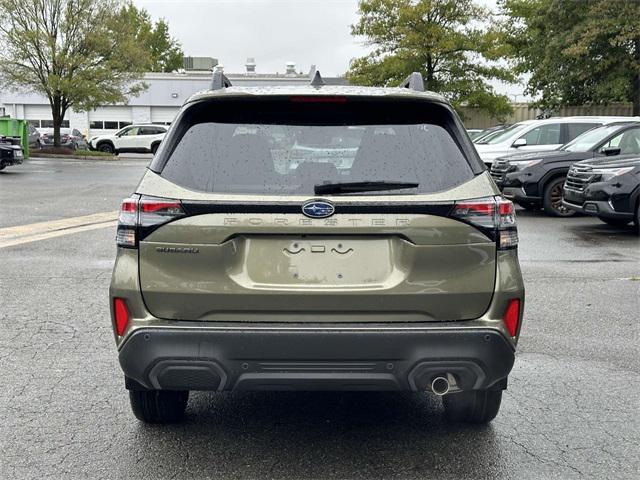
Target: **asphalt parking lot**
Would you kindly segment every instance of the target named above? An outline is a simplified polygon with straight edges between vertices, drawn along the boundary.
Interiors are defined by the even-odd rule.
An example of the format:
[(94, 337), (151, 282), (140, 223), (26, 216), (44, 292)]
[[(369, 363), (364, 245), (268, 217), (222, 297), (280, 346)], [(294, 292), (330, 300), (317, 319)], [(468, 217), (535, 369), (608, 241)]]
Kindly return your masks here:
[[(426, 396), (385, 393), (301, 393), (193, 394), (185, 424), (161, 427), (142, 425), (132, 416), (119, 369), (108, 316), (107, 291), (115, 252), (113, 219), (109, 215), (134, 188), (147, 164), (145, 159), (124, 159), (113, 162), (53, 160), (33, 160), (0, 173), (0, 369), (0, 478), (352, 478), (375, 479), (391, 478), (504, 479), (637, 478), (640, 466), (640, 239), (629, 229), (617, 229), (590, 218), (552, 219), (537, 213), (519, 211), (520, 255), (527, 291), (526, 311), (518, 356), (499, 416), (489, 427), (451, 426), (443, 422), (440, 401)], [(20, 226), (97, 214), (106, 214), (88, 230), (71, 223), (65, 235), (52, 235)], [(17, 244), (6, 240), (20, 230), (31, 241)]]

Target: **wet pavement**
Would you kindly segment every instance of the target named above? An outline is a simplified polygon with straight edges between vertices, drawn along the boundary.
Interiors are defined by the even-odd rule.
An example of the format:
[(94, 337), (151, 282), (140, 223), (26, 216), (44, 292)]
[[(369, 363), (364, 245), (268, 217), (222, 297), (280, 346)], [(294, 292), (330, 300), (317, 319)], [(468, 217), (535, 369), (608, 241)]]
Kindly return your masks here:
[[(499, 416), (489, 427), (449, 425), (443, 421), (440, 400), (425, 395), (385, 393), (239, 393), (191, 395), (185, 424), (169, 426), (145, 426), (132, 417), (119, 368), (108, 317), (107, 291), (115, 251), (113, 227), (91, 230), (0, 249), (0, 366), (3, 372), (0, 395), (0, 478), (294, 478), (386, 478), (507, 479), (636, 478), (640, 467), (640, 239), (627, 228), (613, 228), (591, 218), (552, 219), (538, 213), (519, 211), (520, 257), (527, 290), (526, 313), (517, 358)], [(0, 228), (117, 210), (120, 199), (133, 190), (146, 166), (145, 160), (127, 159), (116, 162), (37, 160), (0, 172)]]

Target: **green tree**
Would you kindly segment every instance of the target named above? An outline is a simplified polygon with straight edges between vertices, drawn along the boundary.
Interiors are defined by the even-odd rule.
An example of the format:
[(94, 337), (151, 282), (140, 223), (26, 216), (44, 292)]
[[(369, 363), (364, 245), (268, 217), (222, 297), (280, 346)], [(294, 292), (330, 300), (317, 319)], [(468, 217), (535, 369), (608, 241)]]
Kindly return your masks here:
[(117, 0), (0, 0), (0, 81), (6, 88), (32, 91), (45, 95), (50, 103), (54, 128), (54, 145), (60, 146), (60, 127), (70, 107), (78, 111), (91, 109), (103, 104), (126, 102), (127, 96), (137, 94), (146, 87), (140, 80), (149, 61), (147, 50), (138, 43), (131, 23), (122, 21), (121, 10), (122, 3)]
[(147, 67), (148, 71), (157, 72), (171, 72), (183, 67), (183, 52), (180, 43), (174, 38), (170, 36), (168, 23), (163, 19), (159, 19), (154, 25), (148, 12), (144, 9), (139, 9), (131, 3), (127, 3), (121, 13), (123, 17), (124, 21), (131, 23), (136, 32), (136, 37), (139, 41), (149, 53), (149, 63)]
[(529, 75), (527, 93), (540, 97), (538, 105), (551, 109), (564, 105), (605, 104), (615, 101), (632, 101), (634, 115), (640, 115), (640, 7), (640, 1), (634, 0), (501, 0), (500, 6), (505, 17), (503, 30), (516, 73)]
[(503, 53), (499, 33), (490, 28), (491, 12), (470, 0), (360, 0), (359, 5), (359, 20), (352, 28), (352, 34), (363, 37), (372, 50), (370, 55), (352, 60), (348, 76), (351, 82), (364, 85), (396, 85), (414, 71), (422, 72), (426, 89), (444, 94), (455, 106), (466, 105), (480, 108), (499, 118), (503, 118), (512, 111), (508, 98), (495, 92), (489, 82), (493, 80), (512, 82), (516, 79), (509, 70), (500, 65), (498, 61)]

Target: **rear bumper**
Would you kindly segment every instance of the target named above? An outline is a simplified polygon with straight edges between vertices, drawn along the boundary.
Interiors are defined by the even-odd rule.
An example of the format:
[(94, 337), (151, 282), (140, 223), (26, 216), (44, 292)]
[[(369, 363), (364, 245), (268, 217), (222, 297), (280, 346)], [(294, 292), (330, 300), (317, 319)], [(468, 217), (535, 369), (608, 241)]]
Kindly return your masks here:
[(499, 329), (456, 327), (452, 325), (465, 322), (450, 322), (437, 328), (427, 327), (334, 327), (320, 326), (316, 328), (287, 326), (277, 327), (226, 327), (194, 326), (200, 322), (181, 322), (181, 327), (158, 327), (140, 328), (131, 333), (120, 348), (119, 359), (130, 389), (199, 390), (371, 390), (428, 391), (433, 378), (447, 373), (453, 375), (459, 390), (503, 388), (514, 361), (514, 344)]

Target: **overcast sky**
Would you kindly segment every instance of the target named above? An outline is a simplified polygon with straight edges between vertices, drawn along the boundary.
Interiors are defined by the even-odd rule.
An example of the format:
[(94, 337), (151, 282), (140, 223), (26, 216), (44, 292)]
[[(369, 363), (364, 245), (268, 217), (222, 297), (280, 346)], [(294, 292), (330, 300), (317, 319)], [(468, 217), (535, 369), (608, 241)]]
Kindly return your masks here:
[[(255, 57), (258, 73), (284, 72), (287, 61), (295, 62), (299, 71), (307, 72), (313, 63), (325, 76), (340, 75), (347, 71), (351, 59), (366, 54), (368, 50), (361, 40), (351, 36), (350, 25), (357, 21), (357, 0), (134, 0), (135, 5), (146, 9), (154, 19), (164, 18), (168, 21), (171, 34), (180, 41), (186, 55), (215, 57), (231, 73), (243, 72), (247, 57)], [(501, 93), (521, 93), (521, 87), (501, 88)], [(479, 0), (484, 4), (495, 6), (495, 0)]]

